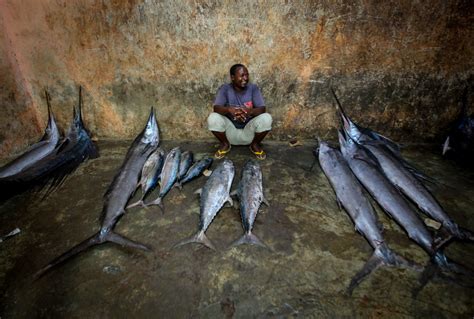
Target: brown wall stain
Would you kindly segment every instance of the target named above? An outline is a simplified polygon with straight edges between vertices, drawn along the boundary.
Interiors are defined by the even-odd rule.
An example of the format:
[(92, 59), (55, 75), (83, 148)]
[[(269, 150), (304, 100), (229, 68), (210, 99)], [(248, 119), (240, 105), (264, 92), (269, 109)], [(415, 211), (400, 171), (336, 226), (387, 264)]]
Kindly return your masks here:
[(0, 37), (0, 68), (7, 76), (0, 78), (0, 102), (4, 111), (0, 120), (0, 157), (22, 150), (41, 136), (47, 117), (43, 91), (47, 87), (53, 99), (53, 108), (61, 127), (66, 128), (71, 120), (72, 107), (77, 101), (77, 87), (82, 84), (85, 95), (84, 117), (88, 128), (99, 138), (132, 138), (142, 129), (151, 106), (155, 106), (163, 139), (212, 139), (206, 128), (205, 122), (218, 87), (228, 80), (228, 69), (233, 63), (247, 63), (253, 81), (261, 86), (269, 111), (274, 117), (273, 139), (286, 139), (288, 135), (309, 138), (320, 135), (334, 138), (337, 124), (330, 87), (334, 87), (351, 116), (356, 120), (400, 141), (437, 141), (460, 110), (460, 97), (466, 85), (471, 88), (468, 100), (472, 109), (474, 52), (474, 6), (469, 1), (393, 2), (366, 1), (208, 1), (151, 1), (5, 0), (0, 3), (0, 22), (8, 32)]

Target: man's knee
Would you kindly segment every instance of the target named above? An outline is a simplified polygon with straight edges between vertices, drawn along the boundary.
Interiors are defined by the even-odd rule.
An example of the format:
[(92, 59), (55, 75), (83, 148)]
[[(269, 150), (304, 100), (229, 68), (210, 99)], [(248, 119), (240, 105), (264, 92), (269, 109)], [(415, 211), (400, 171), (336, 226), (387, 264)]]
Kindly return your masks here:
[(215, 112), (213, 112), (208, 116), (207, 120), (208, 128), (211, 131), (225, 132), (225, 127), (226, 125), (225, 120), (222, 115), (219, 114)]
[(256, 132), (258, 133), (266, 131), (270, 131), (272, 127), (272, 116), (268, 113), (263, 113), (256, 117), (257, 122), (256, 125)]

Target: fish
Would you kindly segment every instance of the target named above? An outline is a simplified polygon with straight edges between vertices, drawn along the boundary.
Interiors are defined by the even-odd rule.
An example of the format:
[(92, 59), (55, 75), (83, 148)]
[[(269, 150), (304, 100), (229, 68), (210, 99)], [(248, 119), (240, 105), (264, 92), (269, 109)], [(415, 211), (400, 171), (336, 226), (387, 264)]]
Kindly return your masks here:
[(169, 152), (165, 158), (161, 174), (160, 183), (160, 190), (158, 196), (153, 202), (145, 203), (145, 207), (153, 205), (158, 205), (164, 214), (164, 207), (162, 201), (163, 197), (169, 192), (175, 183), (178, 177), (179, 169), (181, 158), (181, 151), (179, 147), (175, 147)]
[(186, 151), (181, 154), (181, 158), (180, 163), (178, 177), (178, 181), (182, 179), (186, 174), (188, 170), (192, 165), (194, 162), (194, 156), (192, 152), (190, 151)]
[(468, 115), (468, 87), (466, 87), (461, 98), (462, 109), (456, 121), (451, 125), (452, 127), (443, 145), (442, 151), (442, 155), (448, 158), (452, 158), (461, 164), (465, 164), (470, 165), (474, 156), (474, 114)]
[(165, 153), (163, 149), (157, 148), (148, 158), (145, 163), (142, 169), (141, 176), (139, 183), (137, 187), (141, 189), (142, 195), (140, 199), (136, 202), (127, 206), (127, 209), (137, 206), (144, 206), (144, 199), (156, 186), (160, 178), (162, 168), (164, 163)]
[(400, 145), (389, 138), (382, 135), (368, 128), (361, 127), (350, 119), (347, 115), (335, 93), (332, 87), (331, 89), (332, 93), (337, 103), (336, 108), (339, 114), (341, 121), (341, 123), (348, 135), (352, 137), (358, 144), (370, 143), (374, 145), (383, 145), (409, 170), (419, 179), (433, 183), (437, 183), (434, 179), (427, 176), (417, 169), (410, 163), (403, 158), (400, 151)]
[(45, 91), (46, 100), (48, 109), (48, 122), (43, 137), (29, 148), (21, 155), (0, 168), (0, 179), (14, 175), (19, 173), (27, 168), (32, 166), (40, 160), (53, 152), (60, 141), (60, 133), (55, 120), (51, 107), (49, 92)]
[(199, 243), (213, 250), (216, 250), (215, 246), (207, 237), (205, 233), (212, 222), (220, 210), (227, 201), (233, 207), (233, 201), (230, 195), (230, 191), (235, 172), (235, 168), (233, 162), (228, 159), (224, 159), (216, 169), (212, 173), (205, 183), (202, 189), (200, 189), (196, 192), (200, 195), (200, 219), (198, 232), (194, 235), (181, 241), (173, 246), (176, 247), (191, 243)]
[(382, 234), (382, 227), (372, 206), (364, 194), (361, 186), (338, 149), (331, 147), (325, 141), (320, 141), (319, 147), (315, 153), (318, 156), (320, 165), (336, 194), (337, 201), (345, 210), (351, 218), (355, 225), (356, 230), (363, 235), (372, 247), (374, 251), (371, 257), (362, 269), (354, 276), (349, 285), (346, 291), (350, 294), (364, 278), (381, 265), (413, 267), (412, 263), (408, 261), (391, 250), (385, 240)]
[(416, 204), (420, 210), (433, 219), (442, 224), (443, 228), (447, 230), (453, 237), (462, 240), (473, 240), (472, 233), (467, 230), (461, 229), (445, 211), (436, 199), (424, 185), (392, 155), (390, 151), (386, 150), (383, 146), (378, 145), (364, 144), (364, 147), (377, 159), (380, 166), (388, 180)]
[(160, 141), (159, 136), (159, 132), (153, 108), (152, 108), (146, 125), (142, 132), (137, 136), (129, 148), (121, 166), (107, 190), (104, 196), (104, 203), (101, 216), (101, 226), (98, 232), (72, 248), (55, 259), (35, 273), (34, 278), (38, 279), (54, 267), (66, 261), (91, 247), (108, 242), (112, 242), (124, 246), (149, 251), (150, 248), (140, 243), (131, 240), (115, 232), (114, 229), (119, 220), (126, 212), (125, 207), (128, 201), (135, 191), (140, 177), (140, 173), (146, 160), (151, 153), (156, 150)]
[(473, 241), (474, 235), (470, 231), (460, 228), (448, 215), (434, 197), (423, 184), (419, 179), (429, 179), (413, 168), (398, 154), (394, 153), (393, 148), (386, 144), (376, 142), (374, 143), (341, 111), (342, 125), (344, 132), (354, 141), (368, 150), (373, 157), (377, 159), (380, 167), (389, 181), (393, 184), (416, 204), (422, 211), (433, 219), (441, 223), (448, 232), (457, 239)]
[(438, 251), (435, 241), (420, 218), (400, 192), (385, 176), (381, 170), (376, 159), (372, 158), (369, 153), (347, 136), (344, 131), (339, 131), (339, 142), (342, 154), (354, 174), (357, 178), (387, 214), (392, 218), (405, 230), (409, 237), (425, 250), (431, 256), (443, 253)]
[(82, 118), (82, 89), (80, 86), (79, 91), (79, 102), (78, 107), (73, 107), (73, 120), (63, 141), (56, 148), (52, 153), (38, 161), (35, 164), (12, 176), (0, 179), (0, 187), (2, 198), (4, 199), (28, 190), (34, 190), (38, 193), (43, 192), (43, 199), (59, 187), (70, 174), (75, 171), (80, 164), (89, 159), (93, 159), (98, 157), (99, 153), (96, 147), (92, 141), (88, 132), (85, 128)]
[(213, 162), (213, 158), (209, 157), (206, 157), (195, 163), (190, 167), (186, 173), (176, 184), (178, 188), (182, 189), (182, 185), (196, 178), (207, 169), (211, 166)]
[(239, 199), (239, 202), (241, 218), (244, 231), (244, 235), (231, 245), (234, 246), (244, 244), (249, 244), (258, 245), (263, 247), (267, 247), (257, 236), (252, 233), (253, 226), (258, 213), (258, 211), (262, 203), (269, 206), (268, 202), (265, 198), (263, 192), (263, 183), (262, 172), (259, 164), (253, 160), (248, 160), (244, 165), (240, 182), (236, 193)]

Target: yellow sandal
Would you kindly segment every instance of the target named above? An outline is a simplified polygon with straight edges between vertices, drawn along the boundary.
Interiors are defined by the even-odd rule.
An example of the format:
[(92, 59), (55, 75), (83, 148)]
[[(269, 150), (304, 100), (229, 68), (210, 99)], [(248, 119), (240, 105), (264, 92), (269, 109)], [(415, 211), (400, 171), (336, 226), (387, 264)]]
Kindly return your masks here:
[(266, 159), (266, 154), (264, 150), (263, 149), (260, 151), (254, 151), (251, 146), (249, 148), (251, 152), (255, 155), (257, 159), (262, 160)]
[(220, 159), (224, 158), (227, 153), (230, 152), (231, 148), (231, 145), (228, 146), (230, 147), (226, 150), (221, 150), (219, 149), (215, 152), (214, 157), (216, 159)]

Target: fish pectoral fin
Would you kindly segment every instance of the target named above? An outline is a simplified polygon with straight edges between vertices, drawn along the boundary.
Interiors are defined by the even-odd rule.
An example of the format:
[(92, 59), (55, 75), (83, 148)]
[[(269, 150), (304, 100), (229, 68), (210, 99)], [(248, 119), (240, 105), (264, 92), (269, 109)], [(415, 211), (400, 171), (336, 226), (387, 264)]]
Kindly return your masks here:
[(202, 188), (197, 189), (194, 193), (195, 194), (196, 194), (200, 196), (202, 192)]
[(263, 197), (262, 202), (264, 204), (268, 207), (270, 207), (270, 205), (268, 201), (265, 197)]
[(230, 194), (226, 201), (227, 202), (233, 207), (234, 207), (234, 203), (231, 197), (230, 198)]

